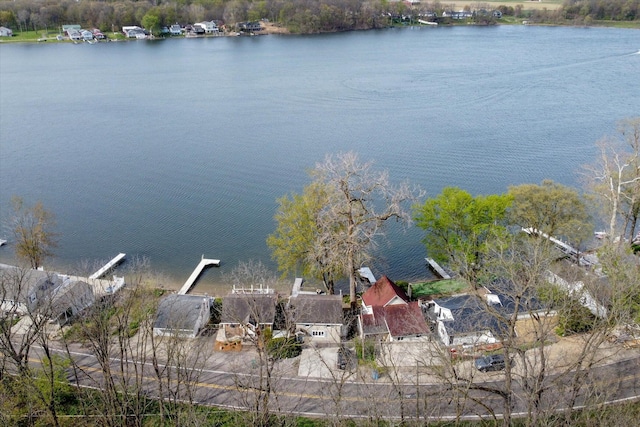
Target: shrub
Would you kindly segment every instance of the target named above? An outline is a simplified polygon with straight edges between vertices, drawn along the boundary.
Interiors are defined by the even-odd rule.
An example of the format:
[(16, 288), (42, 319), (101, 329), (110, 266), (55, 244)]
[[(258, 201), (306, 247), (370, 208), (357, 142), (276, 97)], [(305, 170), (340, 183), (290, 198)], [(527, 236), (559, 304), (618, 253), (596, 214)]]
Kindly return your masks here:
[(278, 338), (271, 339), (267, 341), (267, 352), (269, 356), (275, 359), (281, 359), (297, 357), (301, 353), (302, 349), (300, 344), (296, 341), (295, 337), (287, 338), (282, 337)]
[(559, 312), (558, 321), (558, 326), (556, 329), (556, 333), (561, 336), (566, 336), (574, 334), (589, 332), (593, 328), (596, 318), (589, 309), (581, 305), (576, 301), (564, 310)]
[(371, 340), (365, 340), (364, 342), (361, 340), (355, 340), (356, 355), (359, 360), (367, 361), (371, 362), (375, 360), (376, 353), (375, 342)]

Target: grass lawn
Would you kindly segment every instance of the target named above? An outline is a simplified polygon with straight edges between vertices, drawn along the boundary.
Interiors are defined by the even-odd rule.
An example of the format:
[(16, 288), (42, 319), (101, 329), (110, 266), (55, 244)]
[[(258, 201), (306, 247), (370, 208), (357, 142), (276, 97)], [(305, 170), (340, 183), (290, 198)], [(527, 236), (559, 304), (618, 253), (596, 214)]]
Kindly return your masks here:
[[(14, 31), (13, 36), (11, 37), (1, 37), (0, 42), (7, 43), (32, 42), (40, 42), (38, 41), (57, 43), (71, 43), (72, 41), (66, 38), (63, 40), (57, 40), (57, 36), (61, 33), (56, 30), (38, 30), (36, 31)], [(113, 33), (109, 32), (104, 34), (111, 40), (124, 40), (127, 38), (121, 33)]]
[(415, 298), (427, 296), (448, 295), (461, 292), (462, 291), (468, 289), (468, 284), (459, 280), (452, 279), (450, 280), (443, 280), (431, 282), (427, 282), (412, 284), (412, 297)]

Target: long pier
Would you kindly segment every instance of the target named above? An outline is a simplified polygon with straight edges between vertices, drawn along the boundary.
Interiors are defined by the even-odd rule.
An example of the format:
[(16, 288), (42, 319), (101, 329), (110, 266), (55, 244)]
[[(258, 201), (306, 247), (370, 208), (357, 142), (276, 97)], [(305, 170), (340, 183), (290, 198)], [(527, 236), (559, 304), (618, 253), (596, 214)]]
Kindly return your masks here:
[(523, 226), (522, 231), (530, 235), (540, 235), (547, 239), (556, 245), (556, 247), (562, 251), (565, 254), (571, 257), (576, 258), (577, 256), (579, 265), (589, 267), (593, 267), (598, 263), (591, 258), (585, 256), (579, 252), (579, 251), (568, 244), (552, 236), (550, 236), (533, 228), (524, 228)]
[(110, 261), (104, 266), (96, 272), (89, 277), (91, 279), (98, 279), (105, 275), (108, 271), (119, 263), (125, 258), (126, 254), (124, 253), (120, 253)]
[(205, 259), (203, 256), (200, 262), (187, 280), (179, 291), (178, 293), (183, 295), (187, 293), (191, 288), (205, 267), (212, 265), (219, 266), (221, 260), (211, 259)]

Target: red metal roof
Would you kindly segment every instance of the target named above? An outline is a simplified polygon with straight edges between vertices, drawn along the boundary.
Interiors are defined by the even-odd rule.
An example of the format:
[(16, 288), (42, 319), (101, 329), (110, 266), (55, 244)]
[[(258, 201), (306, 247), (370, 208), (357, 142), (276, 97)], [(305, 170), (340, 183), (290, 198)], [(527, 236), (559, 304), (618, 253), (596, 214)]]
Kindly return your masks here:
[(384, 308), (385, 312), (385, 318), (390, 335), (395, 338), (401, 337), (422, 335), (426, 335), (430, 333), (429, 329), (418, 302), (410, 302), (409, 304), (395, 305), (391, 305)]
[(362, 299), (366, 306), (384, 306), (390, 302), (394, 297), (398, 297), (407, 303), (409, 299), (405, 292), (394, 283), (386, 276), (383, 276), (362, 295)]

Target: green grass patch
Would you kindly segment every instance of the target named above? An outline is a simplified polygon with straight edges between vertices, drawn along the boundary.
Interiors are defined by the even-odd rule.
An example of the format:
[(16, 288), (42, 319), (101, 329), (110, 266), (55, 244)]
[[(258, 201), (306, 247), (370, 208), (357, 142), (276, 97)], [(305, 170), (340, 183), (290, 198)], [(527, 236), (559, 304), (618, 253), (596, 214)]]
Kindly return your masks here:
[(416, 298), (428, 296), (447, 295), (458, 293), (468, 288), (468, 284), (462, 281), (454, 279), (449, 280), (442, 280), (431, 282), (427, 282), (412, 284), (412, 297)]

